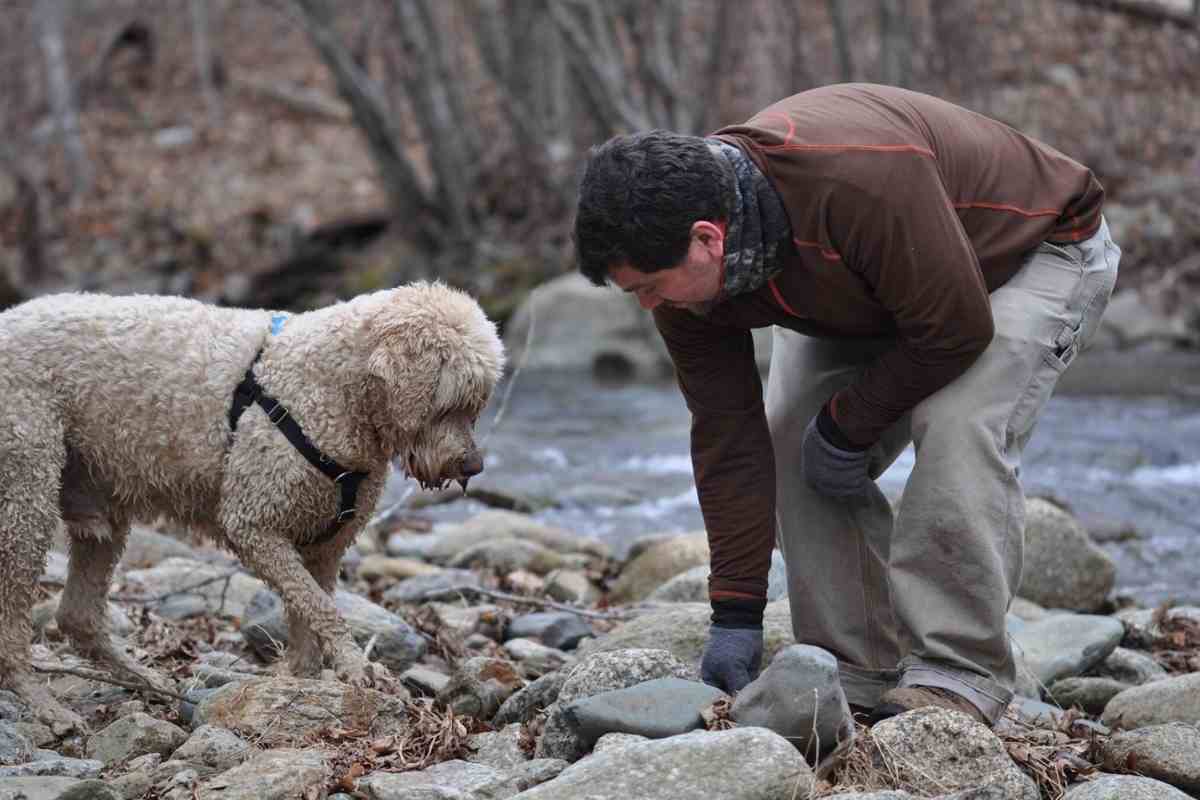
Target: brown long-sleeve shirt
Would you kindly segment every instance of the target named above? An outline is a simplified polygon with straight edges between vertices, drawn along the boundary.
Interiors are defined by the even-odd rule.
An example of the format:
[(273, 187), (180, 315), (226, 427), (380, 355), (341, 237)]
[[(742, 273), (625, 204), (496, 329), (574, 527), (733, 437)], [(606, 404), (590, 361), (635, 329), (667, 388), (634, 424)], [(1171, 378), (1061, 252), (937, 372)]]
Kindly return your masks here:
[(1090, 169), (998, 122), (930, 96), (891, 87), (851, 84), (818, 88), (777, 102), (743, 124), (725, 128), (714, 134), (747, 152), (781, 195), (791, 223), (794, 247), (781, 255), (782, 271), (760, 290), (726, 299), (705, 316), (660, 305), (653, 314), (675, 365), (679, 383), (693, 417), (691, 438), (694, 473), (712, 551), (711, 599), (764, 598), (775, 529), (774, 459), (749, 329), (774, 325), (821, 337), (894, 337), (896, 344), (833, 400), (836, 422), (850, 440), (867, 445), (916, 404), (963, 373), (989, 343), (994, 332), (988, 294), (1014, 276), (1026, 254), (1042, 241), (1071, 242), (1087, 239), (1099, 226), (1104, 191)]

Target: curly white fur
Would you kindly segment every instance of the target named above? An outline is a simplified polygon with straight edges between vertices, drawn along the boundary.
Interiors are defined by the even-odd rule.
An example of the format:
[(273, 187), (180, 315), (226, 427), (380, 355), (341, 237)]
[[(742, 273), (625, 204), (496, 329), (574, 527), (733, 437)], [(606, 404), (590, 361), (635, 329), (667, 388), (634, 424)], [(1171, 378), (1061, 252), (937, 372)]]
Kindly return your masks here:
[[(392, 458), (426, 486), (467, 478), (483, 468), (472, 430), (503, 369), (504, 352), (494, 326), (471, 297), (440, 284), (422, 283), (358, 297), (314, 312), (290, 316), (278, 335), (270, 335), (270, 311), (221, 308), (182, 298), (67, 294), (35, 299), (0, 314), (0, 581), (0, 686), (17, 692), (58, 729), (82, 726), (78, 717), (55, 701), (29, 672), (30, 607), (53, 532), (64, 523), (72, 546), (68, 577), (58, 615), (60, 627), (82, 654), (152, 680), (157, 678), (110, 645), (102, 601), (132, 520), (163, 516), (229, 544), (247, 566), (284, 597), (290, 628), (290, 667), (298, 674), (314, 674), (328, 661), (342, 680), (364, 684), (381, 678), (378, 665), (367, 665), (330, 598), (342, 554), (366, 521), (379, 496)], [(266, 393), (283, 403), (320, 451), (349, 468), (370, 473), (359, 489), (357, 514), (330, 542), (309, 543), (330, 523), (339, 505), (338, 487), (306, 461), (255, 404), (244, 412), (232, 436), (227, 419), (233, 390), (261, 348), (255, 372)]]

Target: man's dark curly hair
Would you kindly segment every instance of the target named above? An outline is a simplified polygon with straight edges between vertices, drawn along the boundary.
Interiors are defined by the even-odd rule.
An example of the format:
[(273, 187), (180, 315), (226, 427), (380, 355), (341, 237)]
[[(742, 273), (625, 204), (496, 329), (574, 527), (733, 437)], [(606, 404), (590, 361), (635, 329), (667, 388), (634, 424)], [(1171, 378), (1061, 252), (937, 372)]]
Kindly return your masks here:
[(680, 265), (688, 251), (692, 224), (700, 220), (719, 221), (728, 219), (733, 191), (733, 174), (701, 138), (660, 130), (617, 136), (591, 149), (579, 187), (574, 239), (580, 271), (595, 285), (605, 285), (610, 268), (626, 264), (642, 272), (654, 272)]

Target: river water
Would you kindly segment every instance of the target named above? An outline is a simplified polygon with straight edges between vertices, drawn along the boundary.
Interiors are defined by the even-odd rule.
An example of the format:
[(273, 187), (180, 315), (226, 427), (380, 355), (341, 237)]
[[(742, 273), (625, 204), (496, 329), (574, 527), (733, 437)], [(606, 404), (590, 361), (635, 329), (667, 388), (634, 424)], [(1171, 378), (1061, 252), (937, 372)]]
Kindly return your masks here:
[[(608, 542), (619, 556), (635, 540), (648, 534), (703, 530), (688, 452), (689, 416), (674, 382), (610, 384), (577, 374), (520, 372), (498, 425), (493, 424), (507, 387), (501, 384), (477, 431), (486, 449), (486, 471), (471, 484), (531, 502), (539, 519)], [(1101, 519), (1133, 528), (1138, 538), (1100, 543), (1118, 564), (1117, 592), (1149, 606), (1171, 596), (1180, 602), (1200, 603), (1200, 400), (1193, 396), (1053, 396), (1026, 450), (1022, 473), (1027, 495), (1050, 495), (1069, 506), (1086, 521)], [(888, 497), (898, 497), (914, 462), (910, 447), (879, 480)], [(486, 508), (474, 499), (462, 499), (424, 511), (439, 520), (461, 519)], [(394, 477), (385, 500), (393, 500), (411, 490), (408, 481)]]

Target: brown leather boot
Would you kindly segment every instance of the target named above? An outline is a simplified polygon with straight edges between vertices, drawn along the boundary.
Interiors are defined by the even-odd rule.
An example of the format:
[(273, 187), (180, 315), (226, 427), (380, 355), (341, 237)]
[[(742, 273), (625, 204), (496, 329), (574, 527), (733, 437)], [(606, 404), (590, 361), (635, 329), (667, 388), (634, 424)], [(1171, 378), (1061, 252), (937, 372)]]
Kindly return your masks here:
[(966, 699), (950, 690), (938, 687), (912, 686), (889, 690), (882, 695), (879, 703), (871, 712), (870, 721), (872, 725), (882, 720), (919, 708), (932, 706), (965, 713), (976, 721), (991, 727), (981, 711)]

